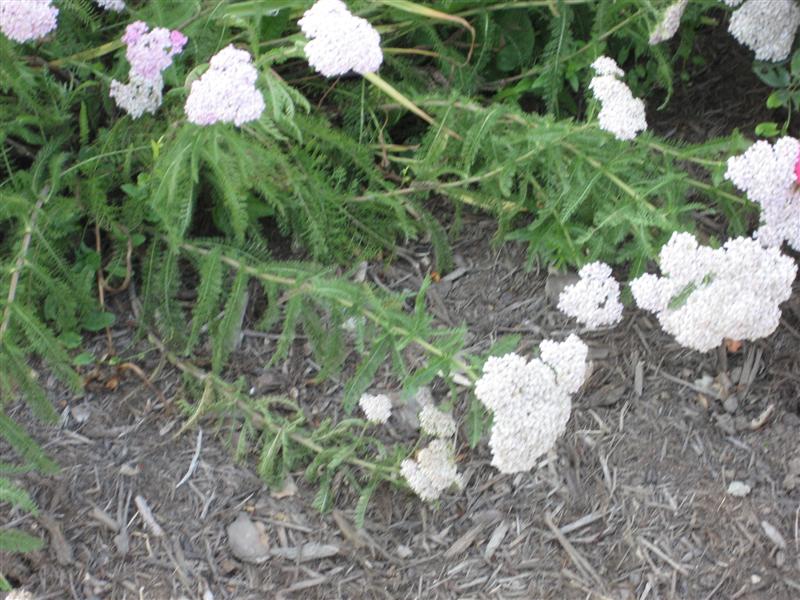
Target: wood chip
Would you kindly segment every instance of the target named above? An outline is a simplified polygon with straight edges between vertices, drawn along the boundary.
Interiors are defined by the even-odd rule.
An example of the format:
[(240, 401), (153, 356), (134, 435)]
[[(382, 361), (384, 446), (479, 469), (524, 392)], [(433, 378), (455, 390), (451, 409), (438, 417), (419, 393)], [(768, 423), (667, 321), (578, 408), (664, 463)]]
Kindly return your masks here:
[(340, 551), (339, 546), (309, 542), (300, 547), (278, 548), (273, 548), (270, 552), (272, 556), (300, 562), (322, 559), (337, 555)]
[(164, 537), (164, 531), (155, 519), (147, 502), (141, 495), (137, 495), (134, 500), (140, 515), (145, 524), (150, 530), (152, 534), (158, 537)]
[(444, 553), (444, 558), (449, 559), (453, 558), (464, 552), (475, 541), (477, 537), (486, 526), (486, 523), (479, 523), (469, 530), (454, 542), (450, 548)]
[(120, 527), (118, 522), (106, 512), (98, 507), (94, 506), (89, 512), (89, 516), (104, 525), (112, 531), (117, 532)]
[(57, 562), (63, 566), (73, 563), (73, 552), (71, 546), (67, 541), (62, 531), (60, 524), (52, 517), (46, 513), (43, 512), (38, 515), (38, 520), (47, 531), (50, 538), (50, 545), (55, 553)]
[(761, 525), (765, 534), (775, 546), (782, 550), (785, 550), (787, 546), (785, 539), (779, 531), (775, 527), (765, 520), (762, 520)]
[(484, 551), (484, 556), (486, 560), (491, 560), (491, 559), (508, 532), (509, 526), (506, 521), (502, 521), (494, 530), (488, 542)]

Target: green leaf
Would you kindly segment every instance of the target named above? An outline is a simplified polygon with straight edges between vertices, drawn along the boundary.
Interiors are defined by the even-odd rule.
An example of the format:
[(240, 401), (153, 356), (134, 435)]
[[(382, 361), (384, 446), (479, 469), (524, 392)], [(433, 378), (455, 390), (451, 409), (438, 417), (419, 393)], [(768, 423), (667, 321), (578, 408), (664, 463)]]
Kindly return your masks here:
[(755, 131), (756, 135), (763, 137), (772, 137), (776, 136), (780, 134), (780, 130), (778, 124), (774, 122), (762, 122), (755, 127)]
[(76, 366), (85, 366), (93, 364), (96, 360), (94, 354), (90, 352), (86, 351), (79, 354), (74, 357), (72, 364)]
[(90, 313), (84, 318), (83, 323), (84, 329), (94, 332), (100, 331), (108, 327), (110, 327), (115, 323), (116, 317), (113, 313), (100, 311), (96, 311), (91, 313)]
[(0, 551), (14, 553), (23, 553), (43, 549), (44, 543), (41, 539), (37, 538), (18, 529), (0, 529)]
[(530, 19), (530, 11), (522, 10), (500, 12), (496, 18), (502, 32), (502, 41), (504, 45), (497, 54), (496, 61), (498, 69), (505, 72), (513, 71), (528, 64), (532, 56), (535, 39), (534, 29)]
[(486, 429), (489, 418), (489, 414), (478, 399), (473, 395), (470, 402), (470, 406), (467, 415), (467, 435), (470, 448), (475, 448), (482, 438)]
[(347, 413), (351, 413), (357, 402), (361, 396), (369, 387), (373, 382), (375, 374), (386, 358), (391, 347), (391, 340), (386, 334), (379, 339), (371, 350), (369, 354), (359, 365), (354, 375), (348, 382), (345, 388), (343, 403), (344, 408)]

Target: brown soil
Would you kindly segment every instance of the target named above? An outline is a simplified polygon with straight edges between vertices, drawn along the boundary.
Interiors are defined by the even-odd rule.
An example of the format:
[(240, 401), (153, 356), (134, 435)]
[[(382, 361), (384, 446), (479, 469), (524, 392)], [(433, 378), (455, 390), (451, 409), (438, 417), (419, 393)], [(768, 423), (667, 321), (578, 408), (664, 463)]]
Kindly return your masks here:
[[(593, 373), (576, 401), (568, 433), (538, 470), (512, 477), (500, 475), (489, 466), (487, 447), (464, 453), (461, 467), (469, 480), (463, 493), (449, 495), (435, 509), (402, 492), (382, 487), (369, 510), (364, 532), (353, 531), (350, 498), (340, 497), (341, 512), (321, 517), (310, 508), (313, 493), (295, 473), (298, 490), (287, 497), (274, 497), (247, 465), (237, 466), (211, 430), (205, 429), (196, 472), (176, 490), (196, 451), (197, 430), (175, 437), (184, 420), (130, 373), (113, 393), (104, 388), (118, 373), (104, 372), (83, 399), (62, 397), (65, 419), (57, 431), (31, 426), (63, 468), (58, 477), (23, 477), (42, 509), (41, 518), (12, 515), (17, 525), (42, 534), (51, 542), (44, 552), (2, 559), (0, 566), (15, 582), (45, 598), (207, 598), (381, 598), (796, 598), (800, 594), (797, 469), (797, 393), (800, 386), (796, 331), (800, 302), (796, 296), (786, 313), (786, 324), (770, 339), (724, 357), (686, 352), (660, 331), (651, 318), (631, 310), (619, 328), (599, 333), (580, 332), (591, 348)], [(513, 245), (494, 252), (486, 243), (493, 222), (470, 216), (465, 236), (456, 246), (461, 276), (434, 286), (431, 303), (443, 321), (469, 323), (474, 352), (482, 351), (498, 334), (522, 332), (527, 351), (545, 337), (562, 338), (573, 326), (548, 300), (546, 274), (521, 270), (525, 254)], [(306, 563), (277, 558), (257, 567), (234, 559), (227, 544), (226, 527), (242, 510), (265, 525), (271, 545), (294, 548), (310, 541), (337, 546), (338, 555)], [(419, 283), (413, 257), (425, 260), (425, 247), (409, 248), (410, 261), (369, 267), (369, 278), (412, 288)], [(178, 394), (181, 379), (154, 354), (135, 355), (167, 399)], [(287, 370), (258, 368), (260, 384), (288, 388), (307, 366), (300, 361)], [(144, 521), (134, 501), (143, 497), (164, 533), (158, 537)], [(256, 357), (265, 352), (265, 339), (247, 337), (240, 355)], [(746, 482), (753, 490), (742, 499), (725, 493), (730, 481)], [(123, 329), (114, 341), (119, 348), (136, 348)], [(739, 406), (724, 408), (721, 398), (735, 393)], [(762, 427), (750, 423), (772, 409)], [(241, 361), (244, 371), (264, 360)], [(711, 384), (696, 381), (706, 375), (716, 378)], [(338, 399), (337, 389), (325, 401)]]

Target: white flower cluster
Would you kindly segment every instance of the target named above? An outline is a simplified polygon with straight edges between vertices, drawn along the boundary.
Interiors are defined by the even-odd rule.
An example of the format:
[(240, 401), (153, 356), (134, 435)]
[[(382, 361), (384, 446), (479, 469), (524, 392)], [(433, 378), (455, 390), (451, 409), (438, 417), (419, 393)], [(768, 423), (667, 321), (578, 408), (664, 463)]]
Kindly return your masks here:
[(304, 35), (310, 40), (305, 46), (305, 53), (310, 66), (326, 77), (340, 76), (352, 71), (363, 74), (377, 71), (382, 63), (383, 55), (380, 45), (380, 34), (364, 19), (353, 15), (341, 0), (318, 0), (303, 16), (298, 22)]
[(590, 329), (618, 324), (622, 317), (623, 307), (619, 300), (620, 292), (619, 283), (613, 278), (610, 266), (601, 262), (595, 262), (585, 265), (579, 272), (580, 281), (566, 287), (559, 296), (558, 309), (576, 319)]
[(52, 5), (52, 0), (0, 0), (0, 30), (7, 37), (15, 42), (22, 43), (42, 38), (52, 31), (57, 27), (57, 18), (59, 10)]
[(25, 590), (18, 589), (12, 591), (6, 596), (6, 600), (34, 600), (32, 593)]
[(613, 134), (618, 140), (633, 140), (639, 132), (647, 128), (644, 103), (641, 99), (634, 98), (626, 84), (619, 79), (625, 74), (610, 57), (602, 56), (593, 62), (592, 67), (597, 74), (591, 81), (589, 86), (595, 97), (601, 104), (601, 108), (598, 118), (600, 128)]
[(686, 233), (675, 233), (659, 254), (662, 277), (647, 273), (631, 282), (631, 289), (638, 307), (655, 313), (664, 330), (673, 335), (681, 345), (703, 352), (707, 351), (721, 344), (725, 338), (733, 340), (757, 339), (771, 334), (778, 325), (781, 313), (779, 305), (789, 298), (797, 267), (794, 261), (775, 248), (764, 248), (755, 240), (744, 238), (729, 239), (721, 249), (699, 246), (693, 235)]
[(148, 25), (142, 21), (137, 21), (128, 25), (122, 40), (126, 46), (126, 57), (130, 64), (129, 81), (126, 85), (116, 80), (112, 80), (109, 94), (122, 109), (129, 113), (132, 118), (136, 119), (146, 112), (153, 114), (161, 104), (164, 81), (161, 73), (171, 65), (173, 57), (181, 52), (187, 42), (187, 38), (179, 31), (158, 27), (150, 31)]
[(120, 12), (126, 9), (124, 0), (95, 0), (95, 3), (101, 8), (108, 11), (116, 12)]
[(649, 45), (655, 45), (672, 38), (678, 30), (682, 16), (688, 4), (688, 0), (678, 0), (666, 8), (662, 15), (661, 20), (651, 33), (649, 40)]
[(755, 235), (764, 246), (780, 246), (785, 240), (796, 250), (800, 250), (800, 191), (797, 184), (800, 177), (800, 142), (793, 137), (783, 137), (771, 145), (766, 141), (757, 141), (742, 155), (729, 158), (725, 175), (737, 188), (746, 193), (750, 200), (760, 205), (761, 209), (760, 221), (761, 225)]
[(475, 395), (493, 414), (493, 422), (489, 445), (493, 455), (492, 464), (503, 473), (514, 473), (531, 469), (538, 458), (550, 450), (565, 429), (571, 413), (571, 396), (584, 382), (588, 347), (574, 333), (561, 343), (545, 340), (540, 346), (541, 357), (528, 361), (523, 357), (513, 353), (500, 357), (490, 357), (485, 364), (481, 378), (476, 382)]
[[(789, 56), (800, 20), (800, 9), (795, 0), (747, 0), (732, 14), (729, 25), (729, 32), (742, 44), (754, 51), (756, 60), (773, 61), (784, 60)], [(730, 6), (737, 6), (739, 2), (724, 0)]]
[(186, 116), (190, 122), (204, 126), (219, 122), (232, 123), (238, 126), (259, 118), (266, 106), (262, 95), (255, 86), (258, 75), (249, 53), (229, 45), (211, 58), (210, 67), (200, 78), (192, 83), (185, 107)]
[(116, 80), (111, 81), (109, 96), (114, 99), (117, 105), (128, 113), (133, 119), (137, 119), (145, 113), (154, 114), (162, 102), (162, 93), (163, 85), (155, 85), (150, 81), (131, 75), (129, 82), (125, 84)]
[(431, 403), (427, 403), (423, 407), (418, 416), (421, 430), (426, 434), (440, 438), (452, 438), (456, 432), (456, 424), (451, 414), (442, 411), (437, 408)]
[(463, 487), (463, 478), (458, 472), (455, 462), (453, 449), (450, 443), (442, 439), (435, 439), (427, 447), (418, 451), (415, 459), (406, 459), (401, 464), (400, 473), (415, 493), (424, 500), (431, 501), (438, 499), (442, 492), (454, 485), (460, 488)]
[(364, 393), (359, 400), (359, 405), (369, 422), (377, 424), (383, 424), (387, 422), (391, 415), (392, 404), (391, 399), (387, 396), (382, 394), (376, 395), (368, 394)]

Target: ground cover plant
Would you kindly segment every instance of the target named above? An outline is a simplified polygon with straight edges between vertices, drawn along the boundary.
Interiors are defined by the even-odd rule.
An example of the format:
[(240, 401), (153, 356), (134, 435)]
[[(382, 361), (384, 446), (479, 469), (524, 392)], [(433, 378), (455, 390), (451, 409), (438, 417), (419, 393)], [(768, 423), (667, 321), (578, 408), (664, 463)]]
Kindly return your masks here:
[[(497, 2), (186, 1), (0, 0), (0, 409), (0, 439), (17, 454), (15, 462), (0, 465), (0, 499), (14, 516), (39, 511), (21, 475), (56, 472), (58, 463), (7, 410), (22, 400), (37, 418), (54, 424), (60, 418), (44, 380), (51, 376), (78, 398), (98, 369), (114, 368), (157, 390), (131, 351), (115, 344), (113, 330), (128, 320), (138, 336), (183, 375), (173, 400), (183, 416), (179, 434), (204, 425), (230, 446), (232, 460), (250, 460), (267, 486), (279, 491), (293, 472), (315, 487), (314, 508), (327, 513), (346, 487), (355, 500), (354, 525), (362, 526), (377, 488), (390, 484), (433, 504), (464, 487), (463, 456), (488, 449), (491, 465), (503, 474), (530, 472), (547, 456), (568, 426), (573, 399), (589, 376), (586, 331), (614, 327), (634, 305), (656, 314), (663, 329), (698, 354), (768, 337), (776, 330), (795, 278), (800, 221), (797, 210), (800, 144), (790, 134), (798, 60), (791, 55), (800, 12), (794, 0), (669, 2), (548, 0)], [(495, 243), (522, 242), (527, 266), (579, 271), (555, 302), (583, 328), (530, 346), (518, 335), (506, 335), (475, 351), (466, 325), (436, 320), (429, 295), (432, 286), (452, 272), (463, 216), (476, 210), (496, 220)], [(769, 108), (785, 107), (785, 120), (751, 124), (765, 139), (754, 142), (737, 133), (689, 144), (650, 131), (652, 116), (700, 68), (690, 51), (704, 24), (726, 21), (734, 38), (753, 52), (757, 76), (777, 90), (763, 100)], [(340, 407), (319, 416), (285, 390), (261, 395), (234, 367), (245, 330), (273, 341), (264, 367), (279, 365), (303, 345), (316, 368), (308, 379), (337, 386)], [(416, 239), (430, 243), (434, 253), (418, 288), (398, 291), (364, 280), (365, 263), (404, 260), (404, 245)], [(44, 542), (12, 517), (0, 525), (0, 551), (31, 552)], [(386, 430), (407, 405), (415, 407), (416, 431), (399, 439)], [(106, 335), (105, 349), (88, 346), (88, 335)], [(124, 297), (129, 315), (112, 308), (111, 299)], [(432, 384), (443, 390), (436, 402), (427, 395)]]

